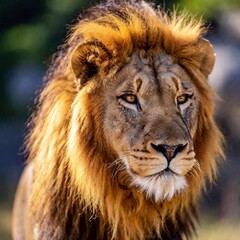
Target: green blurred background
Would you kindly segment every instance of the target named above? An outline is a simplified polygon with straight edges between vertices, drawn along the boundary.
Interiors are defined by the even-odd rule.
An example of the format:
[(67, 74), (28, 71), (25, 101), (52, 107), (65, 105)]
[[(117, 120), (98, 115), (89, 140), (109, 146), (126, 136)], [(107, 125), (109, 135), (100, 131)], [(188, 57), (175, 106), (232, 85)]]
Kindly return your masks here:
[[(40, 87), (42, 79), (51, 59), (58, 46), (63, 43), (68, 29), (76, 20), (79, 15), (85, 8), (93, 5), (100, 1), (70, 0), (1, 0), (0, 5), (0, 167), (0, 240), (6, 240), (11, 239), (11, 210), (17, 183), (25, 161), (24, 157), (21, 153), (21, 148), (26, 130), (25, 123), (30, 115), (36, 93)], [(204, 195), (200, 208), (201, 215), (201, 223), (198, 231), (200, 240), (240, 240), (240, 109), (240, 0), (164, 0), (166, 1), (155, 1), (168, 9), (176, 8), (180, 10), (184, 9), (198, 16), (202, 16), (210, 26), (207, 38), (213, 43), (217, 56), (216, 64), (213, 72), (210, 77), (210, 81), (223, 100), (217, 103), (217, 119), (227, 139), (226, 151), (227, 155), (227, 162), (221, 167), (218, 180), (215, 185), (209, 188), (208, 193)]]

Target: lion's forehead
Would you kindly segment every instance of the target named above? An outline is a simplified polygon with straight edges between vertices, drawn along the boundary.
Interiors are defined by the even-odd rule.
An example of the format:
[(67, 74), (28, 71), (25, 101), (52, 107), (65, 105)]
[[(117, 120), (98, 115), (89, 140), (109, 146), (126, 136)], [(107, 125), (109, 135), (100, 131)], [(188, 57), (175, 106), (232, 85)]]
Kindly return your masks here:
[(174, 62), (173, 58), (169, 55), (165, 53), (161, 53), (153, 56), (142, 56), (137, 54), (133, 54), (127, 64), (115, 75), (118, 80), (117, 85), (118, 90), (121, 91), (126, 88), (131, 90), (135, 82), (140, 79), (142, 81), (140, 94), (145, 94), (145, 97), (153, 98), (155, 94), (170, 92), (176, 92), (178, 87), (176, 85), (176, 80), (181, 87), (184, 85), (190, 88), (192, 84), (186, 72), (178, 64)]

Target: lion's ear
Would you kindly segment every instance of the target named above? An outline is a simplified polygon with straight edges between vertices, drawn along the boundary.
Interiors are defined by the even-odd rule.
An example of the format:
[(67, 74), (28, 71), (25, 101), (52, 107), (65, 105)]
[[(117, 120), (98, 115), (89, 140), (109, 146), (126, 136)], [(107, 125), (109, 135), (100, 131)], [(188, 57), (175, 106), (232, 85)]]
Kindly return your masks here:
[(199, 43), (198, 46), (200, 54), (200, 60), (199, 58), (200, 64), (200, 69), (203, 74), (207, 77), (212, 72), (215, 61), (215, 53), (213, 47), (207, 39), (202, 38)]
[(81, 85), (85, 84), (86, 82), (98, 74), (103, 71), (106, 66), (107, 61), (111, 58), (111, 54), (109, 50), (100, 42), (96, 40), (94, 41), (90, 41), (82, 44), (77, 47), (74, 51), (71, 57), (71, 63), (72, 69), (74, 73), (80, 84)]

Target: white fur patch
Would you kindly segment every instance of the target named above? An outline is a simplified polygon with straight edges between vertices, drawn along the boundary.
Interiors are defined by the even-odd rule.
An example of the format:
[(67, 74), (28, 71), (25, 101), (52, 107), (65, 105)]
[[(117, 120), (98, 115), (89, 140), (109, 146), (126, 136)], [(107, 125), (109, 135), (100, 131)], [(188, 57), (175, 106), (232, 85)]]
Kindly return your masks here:
[(163, 175), (150, 177), (132, 176), (133, 180), (132, 184), (135, 186), (139, 187), (141, 191), (145, 193), (149, 198), (153, 198), (156, 202), (160, 200), (168, 200), (172, 198), (175, 194), (180, 192), (187, 188), (187, 184), (186, 180), (184, 176), (181, 176), (170, 173), (164, 173)]
[(33, 238), (34, 240), (38, 240), (39, 238), (39, 224), (35, 224), (34, 228), (33, 229)]

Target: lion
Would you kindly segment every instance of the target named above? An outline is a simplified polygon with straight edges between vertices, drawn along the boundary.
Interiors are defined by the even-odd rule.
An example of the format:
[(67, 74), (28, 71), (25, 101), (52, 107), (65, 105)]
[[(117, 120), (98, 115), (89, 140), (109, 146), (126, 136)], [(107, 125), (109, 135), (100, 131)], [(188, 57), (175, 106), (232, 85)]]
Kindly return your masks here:
[(15, 240), (26, 239), (100, 239), (134, 240), (153, 239), (174, 240), (189, 239), (194, 234), (197, 220), (197, 204), (208, 179), (210, 183), (215, 179), (218, 165), (223, 154), (223, 137), (214, 120), (214, 101), (216, 94), (209, 85), (208, 77), (214, 67), (215, 57), (212, 45), (203, 36), (207, 32), (201, 20), (196, 20), (187, 14), (169, 14), (151, 4), (141, 1), (110, 1), (92, 8), (72, 27), (68, 39), (57, 54), (44, 82), (43, 88), (37, 100), (37, 108), (29, 123), (29, 132), (26, 142), (27, 163), (18, 187), (13, 212), (13, 236)]

